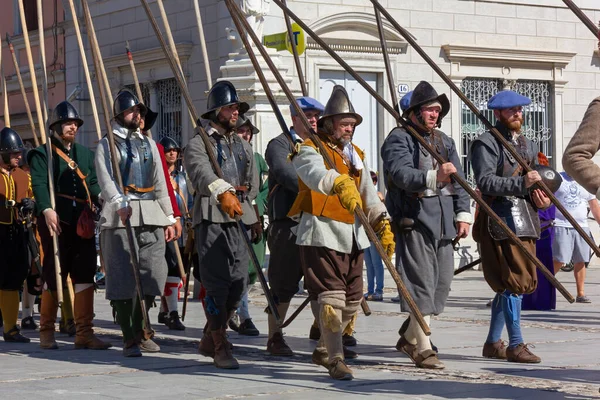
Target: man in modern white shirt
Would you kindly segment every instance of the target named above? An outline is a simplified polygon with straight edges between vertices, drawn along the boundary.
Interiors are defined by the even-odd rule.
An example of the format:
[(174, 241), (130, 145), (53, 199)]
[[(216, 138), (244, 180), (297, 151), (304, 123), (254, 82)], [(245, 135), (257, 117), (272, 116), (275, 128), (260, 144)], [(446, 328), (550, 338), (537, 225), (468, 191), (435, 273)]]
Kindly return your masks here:
[[(584, 284), (586, 273), (585, 265), (590, 259), (590, 248), (583, 238), (567, 220), (561, 212), (557, 209), (555, 220), (555, 234), (552, 248), (555, 274), (566, 264), (573, 262), (577, 291), (576, 303), (591, 303), (590, 299), (585, 295)], [(595, 196), (588, 192), (565, 172), (562, 172), (563, 181), (555, 196), (585, 231), (590, 234), (587, 217), (589, 207), (596, 222), (600, 223), (600, 206)]]

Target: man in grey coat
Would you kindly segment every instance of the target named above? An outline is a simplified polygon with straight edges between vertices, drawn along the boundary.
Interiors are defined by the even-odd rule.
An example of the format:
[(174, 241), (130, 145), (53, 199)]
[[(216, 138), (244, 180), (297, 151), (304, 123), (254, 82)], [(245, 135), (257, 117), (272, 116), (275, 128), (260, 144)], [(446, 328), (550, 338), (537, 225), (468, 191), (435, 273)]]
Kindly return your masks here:
[[(467, 237), (472, 220), (468, 195), (458, 184), (451, 182), (451, 173), (462, 174), (460, 162), (454, 141), (438, 129), (444, 116), (449, 112), (450, 104), (445, 94), (439, 95), (428, 82), (422, 81), (413, 91), (408, 109), (402, 114), (407, 121), (447, 162), (441, 165), (403, 128), (395, 128), (387, 138), (381, 150), (387, 188), (386, 205), (391, 214), (396, 236), (396, 266), (407, 288), (429, 325), (431, 315), (440, 314), (444, 309), (453, 275), (453, 251), (451, 240), (457, 237)], [(408, 327), (399, 340), (397, 347), (411, 358), (417, 367), (436, 369), (445, 368), (415, 318), (411, 318)], [(401, 301), (402, 311), (410, 311), (405, 300)]]
[[(270, 225), (268, 239), (270, 254), (268, 273), (269, 281), (273, 294), (278, 299), (278, 310), (280, 317), (284, 319), (293, 296), (297, 293), (299, 282), (303, 276), (303, 270), (300, 262), (299, 247), (296, 243), (296, 235), (291, 231), (298, 223), (287, 216), (298, 194), (298, 176), (294, 167), (290, 160), (290, 155), (295, 151), (294, 144), (299, 144), (308, 138), (308, 134), (300, 118), (295, 112), (295, 108), (290, 106), (293, 125), (290, 129), (290, 135), (284, 132), (270, 141), (267, 147), (265, 155), (266, 161), (269, 167), (269, 181), (268, 212)], [(284, 340), (281, 329), (277, 325), (274, 316), (269, 314), (268, 320), (269, 334), (267, 345), (267, 350), (271, 355), (282, 356), (293, 356), (293, 351)], [(324, 109), (323, 105), (315, 99), (308, 97), (300, 97), (295, 100), (314, 130), (317, 131), (317, 122)], [(316, 318), (318, 317), (318, 305), (316, 299), (310, 302)]]
[(106, 298), (110, 300), (116, 312), (116, 318), (122, 330), (124, 342), (123, 353), (127, 358), (141, 356), (141, 351), (156, 352), (161, 349), (152, 339), (143, 337), (143, 314), (139, 304), (130, 256), (125, 223), (129, 219), (134, 231), (140, 269), (141, 282), (147, 307), (156, 295), (160, 296), (165, 284), (168, 270), (165, 258), (165, 243), (174, 239), (174, 231), (172, 226), (175, 222), (159, 153), (155, 142), (140, 132), (140, 120), (147, 110), (132, 92), (124, 90), (117, 95), (113, 107), (115, 117), (112, 126), (115, 143), (115, 152), (126, 192), (117, 185), (112, 168), (109, 144), (106, 137), (99, 142), (96, 152), (95, 163), (103, 204), (100, 225), (101, 232), (100, 239), (102, 253), (106, 269)]
[[(262, 228), (252, 204), (258, 193), (259, 177), (254, 162), (253, 150), (249, 143), (239, 138), (235, 132), (237, 118), (248, 110), (248, 104), (240, 101), (233, 85), (227, 81), (219, 81), (211, 89), (208, 99), (208, 111), (202, 115), (201, 126), (208, 136), (211, 146), (207, 149), (199, 133), (190, 140), (186, 150), (184, 160), (185, 167), (196, 195), (193, 211), (193, 222), (200, 266), (198, 277), (206, 290), (205, 307), (207, 322), (199, 348), (200, 354), (213, 358), (216, 368), (239, 369), (238, 361), (233, 357), (226, 333), (227, 322), (238, 307), (248, 278), (249, 256), (244, 237), (245, 232), (241, 232), (236, 221), (238, 217), (248, 229), (252, 240), (258, 243), (262, 236)], [(218, 177), (210, 162), (208, 152), (214, 153), (224, 176)]]

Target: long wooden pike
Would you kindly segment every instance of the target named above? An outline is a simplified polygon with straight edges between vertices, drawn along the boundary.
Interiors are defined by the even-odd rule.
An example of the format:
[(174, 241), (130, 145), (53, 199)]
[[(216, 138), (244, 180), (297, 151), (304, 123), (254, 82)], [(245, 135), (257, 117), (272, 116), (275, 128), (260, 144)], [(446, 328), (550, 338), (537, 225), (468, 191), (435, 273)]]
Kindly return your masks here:
[[(40, 145), (37, 135), (36, 130), (35, 124), (27, 96), (25, 88), (21, 74), (20, 69), (14, 48), (9, 34), (6, 32), (6, 39), (11, 55), (16, 74), (20, 89), (23, 99), (26, 111), (27, 116), (29, 121), (34, 141), (36, 147)], [(43, 129), (44, 125), (40, 126), (40, 128)], [(7, 105), (5, 102), (5, 108)]]
[[(90, 103), (92, 108), (92, 115), (94, 119), (94, 123), (96, 130), (98, 140), (102, 139), (102, 133), (98, 115), (98, 111), (94, 94), (93, 86), (88, 65), (85, 49), (83, 42), (77, 15), (73, 0), (67, 0), (72, 17), (75, 32), (81, 59), (90, 99)], [(95, 71), (98, 77), (99, 72)], [(101, 85), (99, 81), (99, 86)]]
[(7, 128), (11, 126), (10, 119), (10, 114), (9, 109), (7, 88), (2, 61), (2, 41), (0, 38), (0, 89), (2, 90), (3, 96), (4, 113), (3, 116), (4, 120), (4, 124)]
[(44, 121), (48, 121), (48, 95), (47, 72), (46, 62), (45, 47), (45, 33), (43, 17), (44, 16), (43, 11), (42, 0), (36, 0), (36, 4), (38, 17), (38, 29), (39, 45), (40, 57), (42, 85), (42, 96), (41, 100), (42, 104), (43, 118)]
[[(407, 30), (403, 28), (377, 0), (370, 0), (374, 5), (386, 18), (413, 48), (430, 66), (437, 74), (478, 118), (502, 146), (510, 153), (523, 169), (525, 173), (533, 171), (531, 167), (516, 150), (485, 116), (481, 112), (473, 103), (440, 68), (421, 47)], [(556, 207), (564, 216), (595, 253), (600, 257), (600, 249), (589, 235), (572, 216), (543, 181), (539, 181), (534, 185), (538, 188), (541, 189)]]
[[(153, 15), (147, 0), (141, 0), (142, 5), (147, 15), (155, 34), (159, 41), (165, 55), (165, 57), (179, 86), (188, 107), (188, 110), (193, 120), (197, 125), (197, 130), (204, 144), (212, 167), (218, 177), (222, 178), (223, 174), (215, 155), (215, 152), (211, 150), (213, 147), (206, 133), (200, 124), (197, 111), (194, 105), (183, 75), (177, 65), (173, 54), (168, 47)], [(246, 232), (246, 228), (239, 218), (236, 218), (236, 222), (242, 236), (250, 258), (257, 271), (259, 280), (270, 309), (273, 314), (278, 325), (281, 325), (281, 319), (277, 310), (276, 303), (262, 270), (262, 266), (259, 261), (253, 249), (249, 236)]]
[[(264, 90), (267, 91), (268, 85), (253, 49), (246, 36), (240, 33), (245, 31), (250, 37), (261, 54), (275, 78), (302, 122), (309, 135), (323, 157), (325, 163), (330, 169), (335, 169), (335, 164), (328, 154), (323, 144), (309, 123), (304, 114), (298, 105), (293, 94), (265, 49), (260, 40), (244, 18), (239, 6), (231, 0), (225, 0), (228, 9), (242, 39), (258, 76), (262, 76), (261, 81)], [(375, 244), (376, 249), (384, 262), (396, 284), (400, 293), (407, 303), (412, 313), (426, 335), (430, 335), (430, 330), (428, 325), (425, 321), (418, 307), (402, 281), (395, 267), (388, 256), (374, 230), (369, 223), (368, 219), (361, 207), (357, 206), (354, 212), (355, 217), (359, 220), (365, 231), (370, 241)]]
[[(376, 99), (379, 104), (383, 106), (422, 147), (440, 164), (448, 162), (437, 153), (434, 148), (403, 119), (396, 108), (387, 102), (351, 67), (298, 17), (279, 0), (271, 0), (293, 19), (333, 58)], [(502, 230), (515, 245), (522, 251), (523, 255), (536, 265), (536, 266), (555, 288), (571, 303), (575, 301), (573, 297), (536, 256), (529, 251), (506, 224), (491, 208), (470, 186), (458, 173), (452, 174), (453, 180), (461, 186), (477, 203), (482, 211), (484, 212), (498, 224)], [(380, 9), (383, 15), (387, 17), (385, 13)]]
[(204, 62), (204, 66), (207, 80), (207, 85), (209, 88), (212, 87), (212, 80), (210, 68), (210, 61), (208, 57), (207, 48), (205, 39), (203, 26), (201, 14), (198, 2), (200, 0), (191, 0), (193, 1), (196, 17), (200, 43), (202, 53)]
[(137, 96), (140, 101), (143, 101), (143, 96), (137, 73), (128, 41), (126, 41), (126, 51), (130, 66), (134, 82), (134, 84)]
[[(137, 249), (137, 245), (130, 219), (128, 218), (125, 225), (130, 257), (137, 293), (137, 299), (141, 308), (144, 327), (143, 328), (145, 338), (148, 339), (155, 335), (151, 325), (142, 284), (141, 280), (139, 255)], [(99, 67), (96, 71), (98, 79), (101, 103), (103, 108), (104, 121), (107, 132), (107, 138), (109, 146), (112, 172), (117, 185), (121, 189), (121, 193), (126, 193), (122, 178), (118, 160), (114, 135), (110, 122), (111, 110), (106, 100), (107, 96), (104, 85), (100, 83), (102, 79), (103, 69)], [(103, 62), (97, 40), (90, 40), (92, 47), (92, 55), (95, 65), (101, 65)], [(90, 25), (91, 17), (87, 4), (87, 0), (82, 0), (83, 4), (84, 18), (88, 27), (88, 35), (96, 36), (95, 31), (89, 29)]]
[[(113, 101), (112, 94), (106, 72), (105, 67), (103, 61), (97, 67), (95, 64), (97, 82), (97, 86), (104, 85), (104, 89), (103, 92), (107, 99), (107, 103), (109, 104)], [(91, 16), (91, 12), (89, 10), (89, 4), (87, 0), (82, 0), (82, 7), (86, 13), (90, 16), (89, 20), (85, 20), (86, 27), (88, 34), (88, 38), (90, 43), (90, 47), (98, 50), (100, 49), (95, 30)], [(99, 60), (102, 60), (101, 56)]]
[[(302, 68), (299, 56), (295, 38), (293, 34), (292, 24), (290, 19), (288, 15), (284, 15), (288, 36), (291, 44), (294, 61), (296, 69), (298, 75), (303, 96), (308, 96), (308, 89), (305, 78)], [(284, 4), (287, 5), (286, 0), (282, 0)]]
[[(387, 77), (390, 93), (392, 100), (392, 104), (399, 107), (398, 98), (396, 92), (396, 87), (393, 74), (387, 45), (387, 41), (385, 38), (385, 34), (383, 24), (379, 10), (375, 6), (374, 8), (380, 42), (386, 70)], [(397, 121), (398, 126), (401, 125)]]
[(563, 2), (586, 26), (600, 42), (600, 30), (588, 16), (571, 0), (563, 0)]

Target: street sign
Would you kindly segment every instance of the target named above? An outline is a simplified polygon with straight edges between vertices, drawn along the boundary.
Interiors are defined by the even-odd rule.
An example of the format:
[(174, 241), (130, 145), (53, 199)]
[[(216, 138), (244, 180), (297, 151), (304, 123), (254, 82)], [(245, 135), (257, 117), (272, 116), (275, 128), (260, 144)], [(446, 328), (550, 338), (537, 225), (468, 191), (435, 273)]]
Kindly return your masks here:
[[(279, 33), (268, 35), (263, 36), (263, 46), (273, 48), (278, 51), (287, 50), (291, 53), (293, 53), (291, 42), (289, 37), (286, 30), (286, 32)], [(292, 23), (292, 34), (294, 38), (297, 50), (299, 55), (303, 54), (306, 48), (306, 39), (305, 32), (296, 23)]]

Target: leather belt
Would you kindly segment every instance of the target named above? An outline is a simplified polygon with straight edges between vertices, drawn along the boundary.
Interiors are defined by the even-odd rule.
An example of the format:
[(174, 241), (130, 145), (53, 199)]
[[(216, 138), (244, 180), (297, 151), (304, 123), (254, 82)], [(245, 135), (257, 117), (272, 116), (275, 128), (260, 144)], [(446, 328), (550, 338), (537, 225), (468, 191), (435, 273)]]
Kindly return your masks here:
[(88, 203), (88, 201), (83, 199), (77, 198), (74, 196), (72, 196), (64, 194), (56, 194), (56, 196), (64, 198), (77, 202), (77, 203), (86, 204)]
[(153, 186), (146, 188), (141, 188), (134, 185), (127, 185), (125, 188), (125, 193), (133, 192), (138, 193), (147, 193), (151, 192), (156, 188)]

